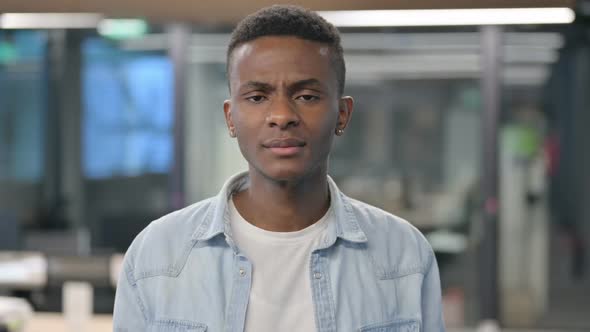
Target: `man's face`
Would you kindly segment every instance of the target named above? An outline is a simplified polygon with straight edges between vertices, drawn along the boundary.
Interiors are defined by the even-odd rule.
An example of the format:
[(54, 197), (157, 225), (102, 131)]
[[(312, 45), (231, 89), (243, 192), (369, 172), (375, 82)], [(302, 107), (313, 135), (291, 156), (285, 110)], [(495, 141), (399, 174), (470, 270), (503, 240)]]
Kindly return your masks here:
[(350, 97), (340, 98), (335, 73), (331, 66), (329, 47), (323, 44), (292, 37), (260, 37), (241, 45), (234, 50), (229, 67), (229, 75), (231, 99), (223, 103), (227, 126), (236, 133), (239, 146), (251, 169), (266, 177), (279, 181), (297, 180), (327, 168), (327, 161), (336, 128), (343, 129), (348, 122), (352, 111), (352, 101)]

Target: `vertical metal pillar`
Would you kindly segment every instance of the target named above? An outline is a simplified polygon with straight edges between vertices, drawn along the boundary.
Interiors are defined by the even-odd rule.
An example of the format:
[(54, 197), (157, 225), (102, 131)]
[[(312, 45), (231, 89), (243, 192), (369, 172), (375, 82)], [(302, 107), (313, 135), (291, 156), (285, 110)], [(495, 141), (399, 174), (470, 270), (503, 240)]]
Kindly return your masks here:
[(60, 103), (59, 117), (62, 153), (61, 157), (62, 191), (66, 206), (65, 213), (73, 228), (86, 227), (83, 215), (84, 196), (83, 185), (82, 156), (82, 73), (82, 57), (81, 50), (84, 32), (72, 30), (66, 32), (66, 41), (64, 58), (63, 77), (59, 87)]
[(82, 169), (82, 134), (81, 130), (82, 122), (81, 69), (82, 65), (81, 50), (81, 45), (84, 35), (84, 31), (66, 30), (51, 30), (48, 34), (48, 56), (45, 62), (47, 83), (47, 134), (45, 144), (45, 170), (43, 188), (43, 202), (46, 206), (49, 223), (41, 226), (47, 228), (54, 228), (63, 230), (70, 229), (78, 232), (78, 241), (77, 254), (86, 255), (90, 253), (90, 244), (87, 230), (88, 226), (84, 214), (85, 199)]
[(501, 107), (501, 74), (502, 70), (501, 63), (501, 28), (497, 26), (482, 26), (481, 31), (481, 56), (482, 74), (481, 85), (483, 98), (482, 135), (483, 133), (482, 178), (481, 188), (484, 205), (482, 235), (479, 253), (479, 285), (480, 307), (480, 320), (485, 321), (499, 322), (498, 256), (498, 220), (499, 208), (498, 185), (499, 181), (498, 170), (498, 125)]
[[(45, 117), (46, 121), (46, 132), (44, 152), (43, 198), (42, 203), (45, 209), (52, 210), (62, 200), (61, 196), (62, 192), (62, 181), (61, 177), (62, 159), (60, 125), (59, 116), (60, 112), (61, 97), (59, 93), (59, 86), (63, 80), (63, 76), (64, 66), (63, 59), (65, 55), (65, 30), (52, 30), (48, 32), (47, 53), (44, 65), (46, 84), (47, 113)], [(53, 228), (62, 228), (67, 225), (44, 224), (40, 227)]]
[(173, 165), (170, 177), (170, 208), (174, 210), (183, 207), (185, 203), (185, 169), (184, 165), (185, 161), (185, 119), (186, 97), (185, 92), (186, 88), (187, 56), (187, 49), (190, 42), (190, 28), (182, 24), (171, 24), (167, 30), (169, 42), (168, 47), (168, 53), (173, 63), (174, 73), (174, 127), (173, 138), (174, 152)]
[(77, 249), (77, 255), (89, 255), (91, 251), (91, 245), (89, 235), (89, 226), (84, 212), (86, 200), (82, 160), (83, 138), (82, 127), (83, 123), (82, 90), (82, 43), (86, 34), (83, 30), (67, 30), (65, 37), (65, 52), (63, 60), (63, 76), (58, 89), (60, 103), (59, 108), (59, 123), (61, 157), (61, 193), (64, 217), (69, 223), (69, 228), (76, 231)]

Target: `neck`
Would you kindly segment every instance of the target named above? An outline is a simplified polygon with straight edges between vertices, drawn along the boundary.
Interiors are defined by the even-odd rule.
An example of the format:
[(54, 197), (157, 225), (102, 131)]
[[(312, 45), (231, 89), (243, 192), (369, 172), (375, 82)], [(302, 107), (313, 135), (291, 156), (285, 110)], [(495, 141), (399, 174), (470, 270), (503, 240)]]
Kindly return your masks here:
[(271, 231), (282, 232), (296, 231), (307, 227), (319, 220), (327, 211), (330, 205), (327, 178), (327, 173), (325, 169), (304, 178), (291, 181), (277, 181), (269, 178), (250, 168), (250, 186), (245, 190), (234, 195), (234, 203), (239, 212), (247, 221), (260, 228)]

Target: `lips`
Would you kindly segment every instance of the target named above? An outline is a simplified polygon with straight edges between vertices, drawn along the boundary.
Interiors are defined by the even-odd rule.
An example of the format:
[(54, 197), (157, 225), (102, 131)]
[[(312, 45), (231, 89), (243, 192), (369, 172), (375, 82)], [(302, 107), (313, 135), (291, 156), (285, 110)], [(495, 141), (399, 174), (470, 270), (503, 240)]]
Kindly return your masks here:
[(263, 145), (266, 148), (274, 155), (280, 158), (291, 158), (300, 155), (301, 152), (306, 144), (303, 140), (296, 138), (281, 138), (279, 139), (271, 139), (264, 142)]
[(301, 147), (305, 146), (306, 142), (302, 140), (297, 138), (283, 138), (279, 139), (274, 139), (268, 140), (263, 143), (263, 146), (269, 148), (282, 148)]

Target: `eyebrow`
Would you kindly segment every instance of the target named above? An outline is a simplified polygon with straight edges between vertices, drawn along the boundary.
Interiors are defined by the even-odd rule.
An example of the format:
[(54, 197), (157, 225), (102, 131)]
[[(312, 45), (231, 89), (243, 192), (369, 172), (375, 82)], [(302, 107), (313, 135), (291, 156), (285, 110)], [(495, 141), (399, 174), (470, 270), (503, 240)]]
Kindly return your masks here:
[[(311, 79), (306, 79), (297, 81), (289, 85), (288, 90), (292, 92), (296, 91), (313, 86), (320, 88), (324, 87), (319, 80), (314, 78), (309, 78)], [(248, 81), (240, 87), (240, 90), (246, 89), (251, 90), (255, 90), (267, 92), (274, 91), (276, 88), (270, 84), (258, 81)], [(249, 91), (245, 93), (249, 93)]]
[(294, 83), (290, 85), (289, 90), (292, 92), (300, 90), (306, 88), (310, 86), (314, 86), (322, 89), (322, 85), (320, 81), (314, 78), (310, 78), (310, 79), (301, 80)]
[[(249, 81), (247, 82), (241, 86), (239, 90), (247, 89), (250, 90), (255, 90), (264, 91), (266, 92), (274, 90), (273, 86), (267, 83), (256, 81)], [(247, 93), (250, 92), (249, 90)]]

